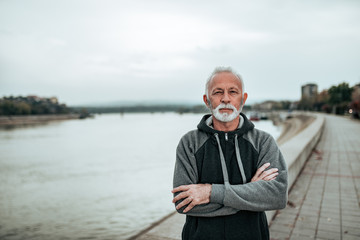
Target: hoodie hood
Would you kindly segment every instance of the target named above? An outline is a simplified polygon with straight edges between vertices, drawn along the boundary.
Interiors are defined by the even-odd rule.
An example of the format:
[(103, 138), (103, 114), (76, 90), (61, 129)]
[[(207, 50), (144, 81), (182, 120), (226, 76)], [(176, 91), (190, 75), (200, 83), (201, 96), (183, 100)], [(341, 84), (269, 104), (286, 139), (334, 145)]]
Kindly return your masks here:
[[(244, 121), (242, 126), (239, 128), (233, 131), (228, 132), (232, 134), (242, 135), (247, 132), (253, 129), (254, 128), (254, 124), (250, 121), (247, 118), (245, 114), (241, 113), (240, 114)], [(204, 132), (212, 134), (217, 133), (223, 133), (223, 131), (218, 131), (207, 125), (206, 120), (212, 116), (211, 114), (206, 114), (208, 115), (204, 115), (197, 127), (199, 130)]]

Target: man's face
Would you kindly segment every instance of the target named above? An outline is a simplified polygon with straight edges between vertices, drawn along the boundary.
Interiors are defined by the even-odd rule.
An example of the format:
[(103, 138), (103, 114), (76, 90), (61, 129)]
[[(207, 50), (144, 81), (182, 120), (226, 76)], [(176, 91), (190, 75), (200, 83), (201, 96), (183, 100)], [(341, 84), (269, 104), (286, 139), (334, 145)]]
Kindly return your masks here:
[[(208, 93), (210, 103), (207, 98), (206, 100), (206, 95), (204, 95), (204, 100), (207, 105), (211, 108), (214, 115), (216, 117), (213, 110), (217, 108), (221, 103), (222, 105), (215, 111), (218, 111), (218, 115), (228, 116), (234, 114), (235, 118), (238, 116), (239, 112), (234, 112), (240, 109), (245, 102), (247, 97), (247, 93), (242, 94), (242, 89), (241, 84), (238, 78), (234, 74), (227, 72), (223, 72), (215, 75), (211, 81), (209, 86)], [(230, 104), (236, 108), (236, 110), (226, 106), (223, 106), (227, 104)], [(232, 121), (234, 118), (226, 119)], [(223, 119), (217, 119), (221, 121)]]

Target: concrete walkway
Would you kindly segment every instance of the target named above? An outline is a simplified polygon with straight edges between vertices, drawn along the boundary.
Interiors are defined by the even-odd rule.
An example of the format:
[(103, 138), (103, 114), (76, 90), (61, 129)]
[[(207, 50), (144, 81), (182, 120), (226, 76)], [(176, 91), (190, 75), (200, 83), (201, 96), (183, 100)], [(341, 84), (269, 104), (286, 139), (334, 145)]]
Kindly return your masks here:
[(347, 119), (342, 117), (330, 116), (326, 116), (326, 120), (324, 132), (318, 145), (289, 193), (289, 205), (277, 215), (272, 222), (270, 227), (271, 239), (345, 239), (360, 239), (360, 152), (360, 122)]

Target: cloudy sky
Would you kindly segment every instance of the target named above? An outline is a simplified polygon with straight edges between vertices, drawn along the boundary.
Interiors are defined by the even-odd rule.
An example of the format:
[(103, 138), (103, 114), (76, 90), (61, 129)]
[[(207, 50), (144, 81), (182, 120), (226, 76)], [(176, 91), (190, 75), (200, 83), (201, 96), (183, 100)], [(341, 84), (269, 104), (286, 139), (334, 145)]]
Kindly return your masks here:
[(321, 0), (316, 1), (304, 0), (294, 1), (264, 0), (254, 1), (226, 0), (222, 1), (204, 0), (193, 1), (153, 0), (112, 1), (78, 0), (0, 0), (0, 96), (19, 95), (57, 96), (61, 102), (72, 105), (121, 101), (166, 102), (182, 102), (201, 103), (205, 80), (216, 66), (231, 66), (243, 76), (250, 103), (268, 99), (280, 100), (284, 99), (299, 100), (301, 84), (318, 83), (320, 91), (345, 81), (352, 85), (360, 82), (360, 0), (339, 1)]

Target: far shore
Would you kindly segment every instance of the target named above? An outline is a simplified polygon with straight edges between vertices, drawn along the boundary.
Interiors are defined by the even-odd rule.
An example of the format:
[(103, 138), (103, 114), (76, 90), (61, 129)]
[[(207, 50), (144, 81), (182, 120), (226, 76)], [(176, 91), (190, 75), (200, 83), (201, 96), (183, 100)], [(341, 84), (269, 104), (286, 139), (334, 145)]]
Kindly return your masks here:
[(45, 115), (32, 115), (22, 116), (18, 115), (6, 116), (0, 116), (0, 126), (3, 127), (19, 126), (24, 125), (29, 125), (46, 123), (52, 121), (68, 120), (73, 119), (78, 119), (80, 118), (80, 114), (49, 114)]

